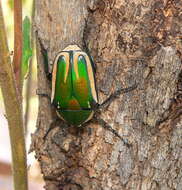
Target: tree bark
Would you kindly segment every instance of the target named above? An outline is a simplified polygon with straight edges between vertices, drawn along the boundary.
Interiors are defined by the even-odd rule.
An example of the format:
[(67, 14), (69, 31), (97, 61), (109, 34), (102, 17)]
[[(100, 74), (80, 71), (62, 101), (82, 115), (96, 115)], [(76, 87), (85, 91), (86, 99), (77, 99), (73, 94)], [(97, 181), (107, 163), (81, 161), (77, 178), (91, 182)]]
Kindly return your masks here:
[[(101, 113), (101, 117), (111, 125), (126, 140), (132, 145), (127, 148), (120, 139), (99, 125), (92, 122), (79, 131), (73, 127), (66, 128), (63, 121), (54, 122), (57, 127), (50, 132), (44, 142), (43, 137), (52, 123), (57, 117), (54, 109), (46, 97), (39, 97), (39, 111), (37, 123), (37, 130), (33, 136), (31, 150), (35, 150), (36, 156), (39, 161), (45, 182), (45, 189), (52, 190), (82, 189), (87, 190), (134, 190), (139, 189), (144, 190), (159, 189), (169, 190), (173, 189), (180, 190), (182, 185), (181, 157), (182, 133), (181, 110), (182, 106), (181, 92), (182, 88), (181, 59), (182, 48), (181, 39), (182, 33), (181, 12), (182, 2), (177, 0), (172, 1), (164, 0), (146, 0), (142, 1), (114, 0), (69, 0), (54, 1), (43, 0), (36, 3), (35, 27), (37, 34), (49, 56), (49, 70), (51, 71), (53, 60), (58, 52), (70, 44), (76, 44), (83, 48), (85, 42), (97, 66), (97, 73), (96, 78), (100, 103), (110, 94), (121, 87), (127, 87), (137, 82), (137, 89), (121, 96), (109, 106), (106, 110)], [(50, 93), (50, 83), (46, 77), (43, 60), (40, 50), (40, 44), (38, 43), (37, 51), (38, 67), (38, 90)]]

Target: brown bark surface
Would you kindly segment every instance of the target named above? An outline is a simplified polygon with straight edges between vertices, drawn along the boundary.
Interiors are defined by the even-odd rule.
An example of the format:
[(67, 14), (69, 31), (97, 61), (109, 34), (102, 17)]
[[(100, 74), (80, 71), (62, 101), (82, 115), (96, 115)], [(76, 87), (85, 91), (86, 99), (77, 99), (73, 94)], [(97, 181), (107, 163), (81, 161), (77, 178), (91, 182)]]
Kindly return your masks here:
[[(97, 66), (97, 84), (100, 103), (110, 94), (120, 87), (128, 87), (137, 82), (138, 86), (136, 90), (122, 95), (101, 113), (101, 117), (106, 121), (124, 138), (131, 144), (130, 148), (126, 147), (121, 140), (99, 125), (92, 122), (81, 130), (72, 127), (67, 129), (62, 121), (54, 123), (57, 127), (50, 132), (44, 142), (43, 137), (53, 121), (57, 118), (55, 111), (46, 97), (39, 97), (39, 113), (37, 123), (37, 130), (33, 136), (32, 149), (36, 152), (46, 184), (45, 189), (50, 190), (78, 190), (82, 189), (87, 190), (151, 190), (155, 189), (166, 190), (180, 190), (182, 186), (182, 175), (181, 168), (182, 162), (181, 147), (182, 143), (181, 100), (182, 81), (181, 76), (181, 50), (182, 25), (181, 21), (182, 1), (178, 0), (171, 1), (167, 0), (130, 0), (71, 0), (57, 0), (51, 1), (44, 0), (36, 2), (35, 28), (39, 39), (41, 39), (43, 46), (47, 49), (49, 58), (49, 69), (51, 70), (53, 61), (57, 53), (69, 44), (76, 44), (83, 48), (83, 38)], [(37, 54), (38, 62), (38, 86), (39, 90), (50, 94), (50, 83), (47, 79), (44, 70), (44, 66), (39, 44)]]

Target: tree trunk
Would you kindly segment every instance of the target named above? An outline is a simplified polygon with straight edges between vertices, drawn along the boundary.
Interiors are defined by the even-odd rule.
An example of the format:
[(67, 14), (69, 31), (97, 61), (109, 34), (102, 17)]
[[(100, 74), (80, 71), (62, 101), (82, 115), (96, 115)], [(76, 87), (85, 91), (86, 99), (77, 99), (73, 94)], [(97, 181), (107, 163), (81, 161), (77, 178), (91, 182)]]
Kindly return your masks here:
[[(102, 112), (100, 117), (106, 121), (125, 139), (130, 143), (130, 147), (125, 146), (120, 139), (96, 123), (92, 122), (80, 130), (73, 127), (66, 128), (63, 121), (54, 122), (57, 117), (54, 108), (46, 97), (39, 97), (39, 111), (37, 123), (37, 129), (32, 139), (32, 148), (36, 153), (36, 157), (39, 161), (46, 185), (45, 190), (81, 190), (127, 190), (150, 190), (154, 189), (167, 190), (175, 189), (180, 190), (182, 186), (182, 174), (181, 170), (182, 158), (181, 152), (182, 138), (182, 123), (180, 117), (182, 112), (181, 95), (182, 86), (181, 61), (182, 45), (181, 41), (182, 32), (181, 13), (182, 1), (178, 0), (142, 0), (129, 1), (125, 0), (55, 0), (53, 1), (44, 0), (36, 2), (35, 27), (39, 40), (48, 52), (49, 62), (49, 70), (51, 71), (53, 60), (58, 52), (70, 44), (76, 44), (83, 48), (85, 42), (97, 66), (97, 73), (96, 78), (100, 103), (119, 87), (128, 87), (137, 82), (137, 89), (118, 97), (106, 110)], [(40, 50), (40, 44), (37, 42), (38, 76), (38, 87), (39, 91), (50, 94), (51, 85), (46, 77), (43, 60)], [(50, 132), (44, 142), (43, 138), (51, 124), (58, 126)]]

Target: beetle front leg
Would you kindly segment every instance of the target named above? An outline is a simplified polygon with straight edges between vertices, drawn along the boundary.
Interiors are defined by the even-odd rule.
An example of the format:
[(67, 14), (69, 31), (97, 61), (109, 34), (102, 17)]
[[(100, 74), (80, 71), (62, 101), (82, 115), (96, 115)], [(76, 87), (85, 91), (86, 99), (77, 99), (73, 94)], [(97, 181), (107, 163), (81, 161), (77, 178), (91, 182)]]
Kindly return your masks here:
[(102, 109), (106, 107), (117, 98), (118, 98), (119, 95), (129, 92), (137, 88), (137, 84), (136, 83), (132, 86), (127, 88), (121, 88), (117, 90), (112, 94), (104, 101), (100, 104), (98, 105), (98, 109)]
[(49, 81), (50, 80), (51, 82), (52, 78), (52, 74), (49, 72), (49, 68), (48, 55), (47, 50), (45, 49), (43, 44), (40, 38), (38, 38), (38, 41), (40, 45), (41, 53), (43, 58), (44, 64), (44, 68), (46, 75)]

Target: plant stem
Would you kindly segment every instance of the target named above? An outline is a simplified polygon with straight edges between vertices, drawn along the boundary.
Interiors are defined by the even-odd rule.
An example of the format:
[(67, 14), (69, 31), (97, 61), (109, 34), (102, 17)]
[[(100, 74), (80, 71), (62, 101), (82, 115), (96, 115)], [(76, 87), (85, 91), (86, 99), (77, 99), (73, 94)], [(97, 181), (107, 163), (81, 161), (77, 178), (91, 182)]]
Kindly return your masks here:
[(0, 63), (1, 67), (0, 72), (0, 84), (2, 91), (5, 106), (7, 121), (8, 119), (9, 132), (11, 145), (12, 157), (13, 168), (14, 186), (14, 190), (27, 190), (27, 173), (26, 156), (25, 143), (23, 125), (22, 111), (20, 95), (16, 82), (9, 54), (7, 39), (4, 22), (2, 11), (1, 2), (0, 0), (0, 57)]
[(22, 51), (22, 0), (18, 0), (14, 1), (14, 55), (13, 60), (14, 68), (15, 78), (17, 82), (19, 90), (20, 90), (20, 95), (21, 93), (22, 88), (21, 83), (21, 69)]

